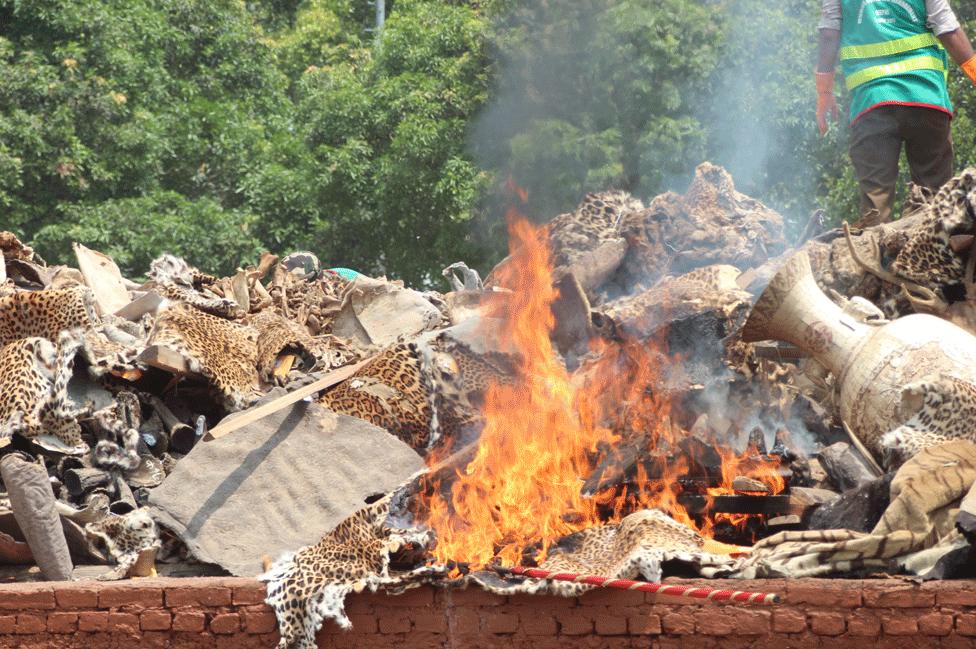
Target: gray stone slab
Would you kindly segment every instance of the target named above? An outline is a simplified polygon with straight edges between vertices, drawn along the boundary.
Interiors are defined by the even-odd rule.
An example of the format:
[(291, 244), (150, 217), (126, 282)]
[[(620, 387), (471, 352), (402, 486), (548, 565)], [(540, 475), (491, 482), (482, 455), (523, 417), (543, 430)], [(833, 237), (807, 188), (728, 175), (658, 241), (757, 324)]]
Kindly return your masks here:
[(219, 439), (199, 442), (159, 487), (152, 491), (149, 502), (155, 520), (180, 536), (196, 559), (216, 564), (238, 576), (252, 576), (262, 572), (261, 556), (276, 558), (283, 553), (317, 542), (323, 535), (366, 504), (366, 497), (391, 491), (425, 468), (422, 459), (408, 446), (384, 430), (359, 419), (334, 413), (316, 404), (302, 401)]

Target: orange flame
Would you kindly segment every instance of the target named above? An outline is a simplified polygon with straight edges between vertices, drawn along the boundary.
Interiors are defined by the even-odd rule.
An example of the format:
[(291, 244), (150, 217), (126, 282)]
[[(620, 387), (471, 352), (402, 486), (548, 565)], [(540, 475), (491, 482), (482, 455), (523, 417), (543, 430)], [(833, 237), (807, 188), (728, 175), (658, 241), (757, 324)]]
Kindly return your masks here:
[[(498, 269), (498, 283), (512, 291), (504, 300), (488, 300), (483, 306), (484, 314), (500, 324), (499, 341), (518, 358), (518, 378), (514, 383), (489, 386), (483, 407), (484, 425), (473, 460), (446, 485), (428, 485), (427, 524), (438, 533), (437, 561), (461, 560), (480, 567), (497, 560), (512, 565), (522, 564), (525, 557), (541, 561), (559, 537), (624, 516), (640, 508), (659, 507), (681, 522), (710, 535), (712, 521), (699, 526), (678, 501), (679, 479), (689, 472), (687, 459), (680, 455), (673, 461), (659, 463), (653, 478), (639, 461), (629, 486), (611, 488), (587, 498), (581, 488), (601, 460), (628, 442), (612, 431), (638, 431), (635, 439), (655, 453), (673, 447), (685, 433), (670, 424), (671, 405), (666, 395), (657, 394), (650, 388), (658, 383), (663, 345), (637, 343), (602, 344), (592, 361), (571, 376), (553, 347), (550, 336), (555, 324), (551, 306), (557, 298), (546, 229), (535, 227), (511, 209), (508, 215), (511, 260)], [(786, 487), (778, 473), (747, 457), (723, 451), (723, 484), (707, 493), (732, 493), (731, 484), (736, 475), (749, 475), (770, 483), (774, 494)], [(431, 454), (427, 464), (434, 465), (444, 454)], [(780, 486), (772, 485), (774, 475)]]

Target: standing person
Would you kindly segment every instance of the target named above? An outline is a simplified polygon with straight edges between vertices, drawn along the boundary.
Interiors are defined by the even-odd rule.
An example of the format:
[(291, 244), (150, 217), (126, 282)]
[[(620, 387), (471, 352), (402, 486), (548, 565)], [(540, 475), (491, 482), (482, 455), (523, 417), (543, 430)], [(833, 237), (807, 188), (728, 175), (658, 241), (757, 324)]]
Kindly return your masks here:
[(828, 113), (837, 121), (839, 112), (834, 94), (834, 67), (839, 54), (846, 85), (851, 94), (850, 118), (850, 155), (860, 186), (860, 225), (870, 225), (891, 220), (901, 147), (904, 142), (913, 183), (935, 190), (952, 177), (953, 151), (950, 129), (952, 107), (947, 88), (948, 54), (976, 84), (976, 55), (947, 0), (822, 0), (822, 14), (819, 29), (819, 54), (816, 72), (817, 122), (821, 135), (826, 134)]

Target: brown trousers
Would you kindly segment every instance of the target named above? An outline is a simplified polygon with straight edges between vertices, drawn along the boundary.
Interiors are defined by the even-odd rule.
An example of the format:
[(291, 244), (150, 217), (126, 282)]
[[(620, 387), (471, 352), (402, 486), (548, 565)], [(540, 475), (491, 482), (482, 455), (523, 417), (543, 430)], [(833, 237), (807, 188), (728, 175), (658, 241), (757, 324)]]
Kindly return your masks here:
[(896, 105), (876, 107), (864, 114), (851, 125), (850, 156), (860, 184), (860, 224), (867, 225), (890, 221), (894, 202), (901, 146), (904, 141), (912, 182), (935, 190), (952, 177), (953, 151), (950, 128), (950, 115), (932, 108)]

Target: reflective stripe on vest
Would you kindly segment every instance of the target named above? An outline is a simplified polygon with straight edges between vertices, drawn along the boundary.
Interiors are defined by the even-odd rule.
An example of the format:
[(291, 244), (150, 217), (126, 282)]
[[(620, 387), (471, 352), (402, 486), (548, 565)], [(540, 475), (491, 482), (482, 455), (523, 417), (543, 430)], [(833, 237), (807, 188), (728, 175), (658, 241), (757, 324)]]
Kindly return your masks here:
[(933, 70), (941, 72), (947, 76), (948, 70), (943, 61), (931, 56), (919, 56), (891, 63), (864, 68), (846, 77), (846, 85), (849, 91), (866, 83), (882, 77), (924, 70)]
[(941, 42), (930, 32), (898, 39), (865, 45), (850, 45), (840, 49), (840, 60), (871, 58), (889, 56), (925, 47), (935, 46), (942, 49)]

